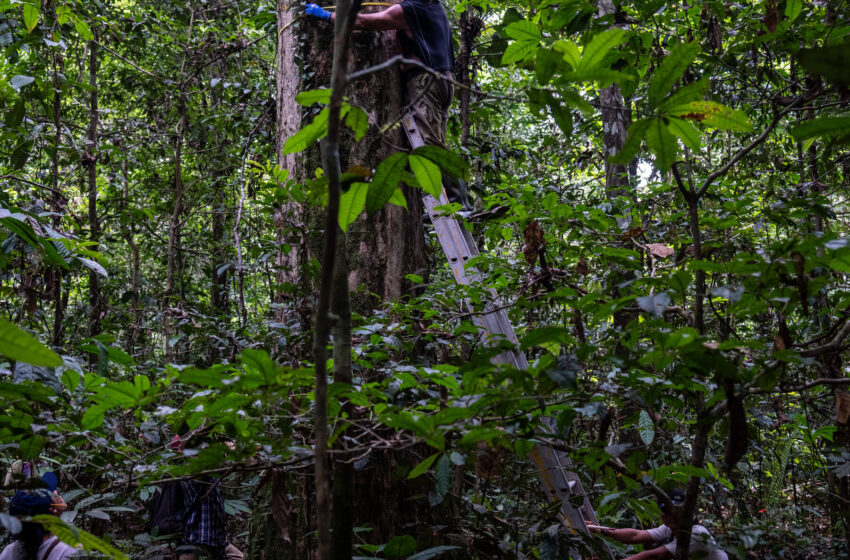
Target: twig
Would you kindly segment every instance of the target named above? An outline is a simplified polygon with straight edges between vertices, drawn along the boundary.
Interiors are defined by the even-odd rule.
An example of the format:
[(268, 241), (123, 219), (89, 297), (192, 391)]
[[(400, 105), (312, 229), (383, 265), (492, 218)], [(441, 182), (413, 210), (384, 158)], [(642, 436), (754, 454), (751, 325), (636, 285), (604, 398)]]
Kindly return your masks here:
[(91, 42), (102, 48), (106, 51), (127, 64), (139, 71), (155, 79), (164, 82), (168, 81), (139, 66), (133, 62), (127, 59), (113, 50), (99, 42), (95, 40)]

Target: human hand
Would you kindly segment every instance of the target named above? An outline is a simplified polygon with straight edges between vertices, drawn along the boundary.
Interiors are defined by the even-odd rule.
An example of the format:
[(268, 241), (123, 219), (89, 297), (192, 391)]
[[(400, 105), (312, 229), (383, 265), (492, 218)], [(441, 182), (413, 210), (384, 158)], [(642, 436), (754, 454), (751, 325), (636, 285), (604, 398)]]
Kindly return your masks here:
[(305, 13), (310, 16), (326, 21), (330, 21), (331, 17), (331, 13), (323, 9), (316, 4), (311, 3), (306, 6)]

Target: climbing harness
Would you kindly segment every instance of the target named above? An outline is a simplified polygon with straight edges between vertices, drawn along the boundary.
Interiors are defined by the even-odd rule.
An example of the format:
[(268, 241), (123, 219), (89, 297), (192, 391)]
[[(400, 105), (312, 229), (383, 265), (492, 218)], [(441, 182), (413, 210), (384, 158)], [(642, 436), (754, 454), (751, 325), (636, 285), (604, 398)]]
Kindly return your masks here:
[[(566, 453), (541, 444), (536, 444), (530, 454), (536, 468), (541, 483), (550, 501), (561, 503), (559, 517), (571, 535), (590, 537), (586, 522), (598, 523), (592, 506), (574, 469), (574, 465)], [(436, 209), (449, 203), (444, 187), (439, 200), (423, 191), (423, 203), (434, 227), (453, 274), (458, 284), (469, 285), (478, 282), (482, 277), (474, 267), (467, 265), (468, 261), (479, 254), (474, 240), (469, 232), (460, 221)], [(500, 303), (495, 290), (490, 290), (491, 298), (481, 313), (475, 315), (475, 321), (483, 333), (486, 341), (492, 343), (504, 340), (514, 347), (494, 357), (494, 362), (510, 364), (518, 369), (528, 369), (528, 363), (524, 353), (518, 349), (518, 340), (504, 308)], [(598, 558), (602, 560), (614, 560), (610, 550), (603, 541), (594, 540), (596, 550), (590, 551), (586, 545), (581, 553), (577, 547), (572, 547), (570, 553), (575, 558)], [(410, 145), (414, 149), (425, 145), (411, 113), (407, 111), (402, 118), (402, 123)], [(542, 429), (548, 433), (555, 433), (550, 420), (544, 419)]]

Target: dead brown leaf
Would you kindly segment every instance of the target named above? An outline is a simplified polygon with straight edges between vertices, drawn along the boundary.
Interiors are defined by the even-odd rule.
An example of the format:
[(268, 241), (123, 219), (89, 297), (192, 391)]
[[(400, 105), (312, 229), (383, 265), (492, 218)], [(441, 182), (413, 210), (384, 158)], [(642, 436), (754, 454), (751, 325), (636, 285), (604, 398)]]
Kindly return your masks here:
[(543, 249), (546, 242), (542, 228), (535, 219), (524, 229), (524, 244), (522, 249), (526, 262), (530, 265), (534, 265)]
[(651, 255), (658, 258), (667, 258), (671, 256), (675, 253), (674, 249), (663, 244), (659, 243), (652, 243), (647, 245)]

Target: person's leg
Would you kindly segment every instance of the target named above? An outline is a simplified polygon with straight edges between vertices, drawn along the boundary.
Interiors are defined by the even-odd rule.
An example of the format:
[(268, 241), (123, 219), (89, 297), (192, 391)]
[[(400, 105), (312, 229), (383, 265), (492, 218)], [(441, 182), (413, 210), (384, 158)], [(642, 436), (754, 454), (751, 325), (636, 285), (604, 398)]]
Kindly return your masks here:
[[(423, 73), (409, 80), (407, 84), (407, 100), (409, 108), (425, 144), (438, 146), (447, 149), (446, 138), (446, 132), (450, 105), (453, 97), (453, 87), (450, 81), (440, 79), (429, 73)], [(461, 179), (442, 173), (442, 180), (449, 202), (457, 202), (461, 204), (463, 210), (467, 211), (472, 209), (469, 203), (466, 183)]]
[(244, 560), (244, 554), (237, 548), (231, 543), (227, 543), (225, 550), (225, 560)]

